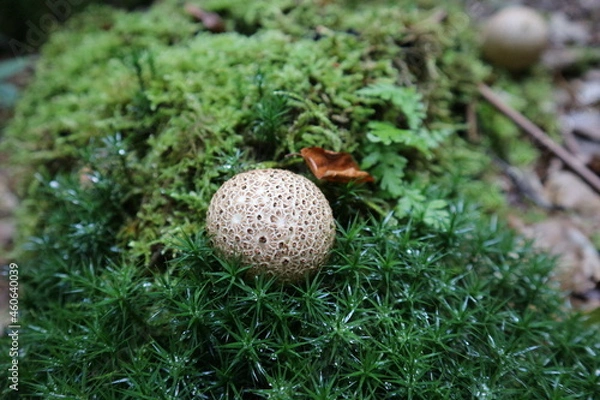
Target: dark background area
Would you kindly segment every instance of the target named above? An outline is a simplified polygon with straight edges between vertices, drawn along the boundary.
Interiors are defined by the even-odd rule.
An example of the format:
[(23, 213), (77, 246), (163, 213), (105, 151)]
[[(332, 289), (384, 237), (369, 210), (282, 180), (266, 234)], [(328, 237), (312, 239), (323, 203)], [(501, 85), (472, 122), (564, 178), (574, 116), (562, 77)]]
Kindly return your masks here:
[(151, 3), (151, 0), (112, 0), (108, 1), (90, 0), (0, 0), (0, 53), (3, 58), (18, 55), (25, 45), (30, 52), (38, 48), (44, 41), (48, 33), (57, 28), (59, 23), (63, 22), (81, 9), (92, 3), (102, 3), (124, 8), (131, 9), (145, 6)]

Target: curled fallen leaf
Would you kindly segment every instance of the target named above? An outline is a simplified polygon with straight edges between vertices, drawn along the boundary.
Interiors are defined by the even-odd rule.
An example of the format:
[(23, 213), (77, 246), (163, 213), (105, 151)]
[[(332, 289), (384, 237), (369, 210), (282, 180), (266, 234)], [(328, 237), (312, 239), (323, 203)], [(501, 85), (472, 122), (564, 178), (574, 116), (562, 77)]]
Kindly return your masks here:
[(327, 181), (345, 183), (352, 181), (359, 182), (374, 182), (373, 178), (367, 171), (362, 171), (349, 153), (341, 152), (335, 152), (323, 149), (319, 147), (302, 148), (299, 155), (301, 155), (311, 171), (318, 179), (322, 179)]
[(195, 5), (188, 2), (185, 6), (185, 11), (190, 15), (203, 24), (205, 28), (209, 31), (213, 33), (221, 33), (225, 31), (225, 25), (222, 18), (216, 13), (212, 12), (206, 11)]

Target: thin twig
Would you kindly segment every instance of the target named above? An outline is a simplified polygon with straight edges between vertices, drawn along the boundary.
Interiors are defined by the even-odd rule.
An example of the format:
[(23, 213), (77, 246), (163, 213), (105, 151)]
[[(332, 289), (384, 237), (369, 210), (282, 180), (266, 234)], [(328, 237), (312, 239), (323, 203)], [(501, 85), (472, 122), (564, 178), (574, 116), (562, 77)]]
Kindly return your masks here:
[(470, 102), (467, 106), (466, 110), (467, 132), (467, 136), (470, 142), (476, 143), (480, 141), (479, 138), (476, 113), (476, 109), (477, 107), (476, 102)]
[(566, 164), (571, 169), (583, 179), (596, 191), (600, 194), (600, 178), (589, 169), (588, 169), (584, 163), (572, 155), (566, 150), (555, 142), (543, 131), (524, 116), (502, 101), (498, 95), (494, 93), (490, 87), (484, 84), (480, 84), (478, 88), (481, 95), (501, 112), (513, 121), (518, 126), (535, 139), (543, 146), (552, 152)]

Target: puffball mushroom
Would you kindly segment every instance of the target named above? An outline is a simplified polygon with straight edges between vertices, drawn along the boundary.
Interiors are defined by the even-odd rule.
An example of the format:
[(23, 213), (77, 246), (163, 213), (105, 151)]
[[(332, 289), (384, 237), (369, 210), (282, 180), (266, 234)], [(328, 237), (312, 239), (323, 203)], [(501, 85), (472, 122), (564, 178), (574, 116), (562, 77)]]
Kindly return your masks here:
[(501, 10), (485, 22), (483, 29), (483, 38), (482, 49), (484, 57), (494, 64), (504, 67), (512, 71), (517, 71), (525, 69), (536, 63), (547, 46), (549, 38), (549, 29), (544, 19), (538, 12), (531, 8), (522, 6), (512, 6)]
[(249, 272), (252, 276), (263, 272), (274, 275), (281, 281), (288, 282), (296, 281), (320, 267), (326, 260), (335, 238), (335, 224), (331, 208), (325, 196), (313, 182), (302, 176), (282, 169), (258, 169), (236, 175), (222, 185), (213, 196), (210, 202), (206, 218), (206, 229), (214, 247), (227, 259), (238, 259), (245, 264), (251, 265)]

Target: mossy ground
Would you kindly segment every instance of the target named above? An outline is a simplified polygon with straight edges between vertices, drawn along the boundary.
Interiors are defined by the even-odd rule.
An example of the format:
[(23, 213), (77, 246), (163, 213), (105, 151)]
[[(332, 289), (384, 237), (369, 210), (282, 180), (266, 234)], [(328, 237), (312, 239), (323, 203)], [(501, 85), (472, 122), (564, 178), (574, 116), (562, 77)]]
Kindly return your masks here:
[[(205, 30), (175, 1), (162, 1), (146, 11), (128, 13), (98, 6), (75, 18), (44, 47), (34, 81), (18, 106), (3, 146), (11, 152), (23, 195), (18, 258), (22, 273), (21, 394), (44, 398), (371, 398), (590, 398), (600, 385), (600, 344), (580, 317), (562, 313), (558, 294), (548, 282), (552, 262), (534, 253), (460, 199), (481, 191), (471, 180), (482, 176), (492, 163), (483, 150), (465, 141), (465, 109), (488, 70), (479, 60), (468, 19), (458, 8), (434, 9), (408, 2), (281, 2), (204, 1), (197, 4), (222, 15), (229, 31), (217, 35)], [(331, 201), (339, 225), (337, 243), (329, 262), (320, 273), (297, 285), (283, 286), (266, 277), (243, 281), (243, 268), (214, 256), (202, 233), (207, 203), (220, 184), (236, 172), (263, 165), (285, 167), (308, 175), (306, 168), (287, 155), (310, 145), (352, 153), (363, 165), (371, 167), (377, 183), (362, 186), (319, 183)], [(1, 391), (11, 394), (4, 379)]]

